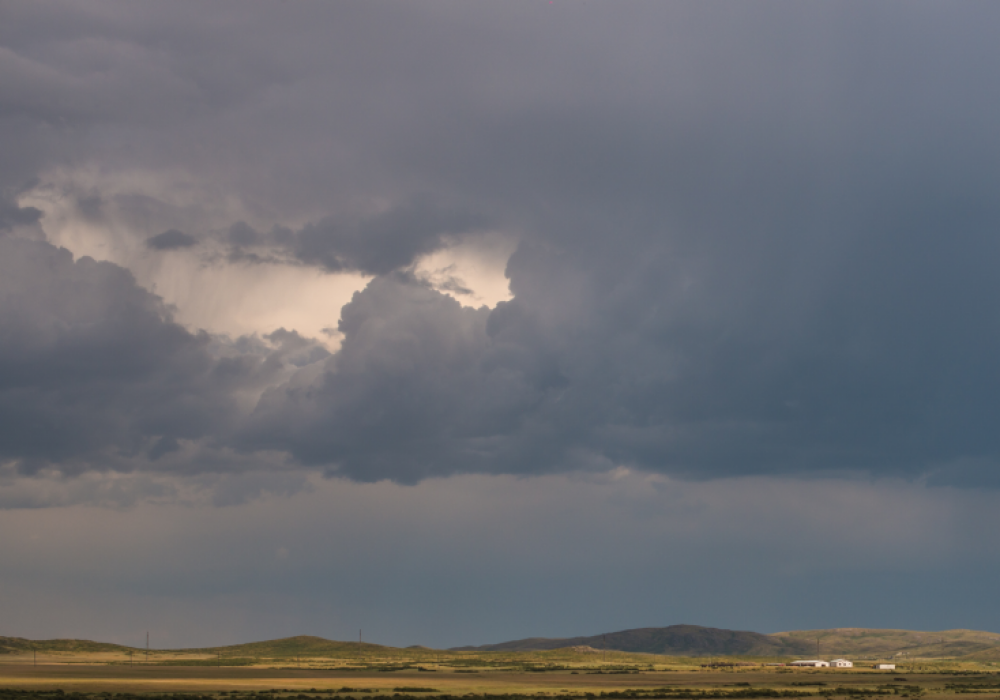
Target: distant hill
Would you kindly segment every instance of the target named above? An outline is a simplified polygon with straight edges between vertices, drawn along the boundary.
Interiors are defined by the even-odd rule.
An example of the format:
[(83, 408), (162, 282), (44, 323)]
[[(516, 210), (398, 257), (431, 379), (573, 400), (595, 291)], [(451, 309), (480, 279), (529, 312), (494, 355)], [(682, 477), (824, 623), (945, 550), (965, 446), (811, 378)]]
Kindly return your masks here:
[(71, 639), (39, 640), (32, 640), (16, 637), (0, 637), (0, 654), (21, 654), (33, 651), (46, 652), (103, 652), (126, 651), (130, 648), (115, 644)]
[(818, 639), (821, 657), (830, 655), (885, 657), (897, 655), (918, 658), (963, 658), (971, 655), (984, 656), (983, 660), (992, 660), (1000, 657), (1000, 634), (995, 633), (969, 630), (926, 631), (854, 628), (836, 628), (823, 630), (804, 630), (775, 633), (769, 636), (779, 639), (811, 641), (814, 654)]
[(687, 656), (790, 656), (808, 654), (815, 649), (815, 642), (794, 637), (780, 637), (747, 631), (738, 631), (687, 625), (674, 625), (660, 628), (642, 628), (585, 637), (561, 638), (531, 638), (490, 645), (461, 647), (452, 650), (457, 651), (533, 651), (572, 647), (588, 647), (626, 652)]
[(992, 648), (981, 650), (959, 657), (960, 660), (967, 661), (984, 662), (993, 663), (1000, 662), (1000, 646), (993, 646)]
[[(947, 658), (972, 661), (1000, 662), (1000, 634), (973, 630), (951, 630), (939, 632), (854, 628), (788, 631), (771, 634), (710, 628), (692, 625), (675, 625), (666, 627), (633, 629), (601, 635), (567, 638), (531, 638), (489, 645), (460, 647), (448, 651), (505, 652), (527, 652), (563, 649), (584, 653), (611, 651), (701, 657), (711, 656), (816, 657), (819, 639), (819, 658), (842, 656), (850, 658)], [(439, 656), (448, 653), (417, 646), (402, 649), (368, 643), (335, 641), (313, 636), (297, 636), (287, 638), (227, 646), (170, 650), (156, 649), (153, 654), (198, 655), (264, 659), (315, 658), (351, 658), (375, 655), (381, 658)], [(136, 647), (74, 639), (36, 640), (0, 636), (0, 655), (27, 654), (33, 652), (62, 654), (142, 651)]]
[(392, 647), (369, 643), (335, 641), (315, 636), (302, 635), (287, 638), (219, 647), (180, 649), (171, 651), (190, 653), (223, 653), (227, 656), (244, 657), (288, 658), (297, 656), (312, 657), (349, 657), (357, 655), (361, 652), (378, 652), (383, 655), (402, 654), (404, 650)]
[[(320, 637), (304, 635), (273, 640), (217, 647), (174, 649), (153, 649), (154, 653), (168, 653), (213, 655), (220, 653), (227, 657), (239, 657), (290, 658), (298, 656), (309, 657), (349, 657), (364, 653), (376, 652), (385, 656), (405, 653), (401, 649), (368, 643), (331, 641)], [(14, 637), (0, 637), (0, 654), (22, 654), (34, 651), (52, 653), (83, 653), (145, 651), (141, 648), (83, 640), (62, 639), (58, 640), (31, 640)]]

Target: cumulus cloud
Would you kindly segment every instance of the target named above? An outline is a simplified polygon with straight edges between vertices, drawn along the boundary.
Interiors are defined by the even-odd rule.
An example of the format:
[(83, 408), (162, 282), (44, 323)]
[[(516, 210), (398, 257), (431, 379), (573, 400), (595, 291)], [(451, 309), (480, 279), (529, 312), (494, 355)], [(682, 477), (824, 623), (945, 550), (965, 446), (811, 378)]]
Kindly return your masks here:
[[(896, 263), (865, 260), (871, 278), (851, 261), (842, 268), (858, 287), (850, 294), (822, 285), (800, 309), (776, 300), (768, 315), (740, 318), (740, 308), (706, 311), (723, 278), (705, 275), (688, 285), (670, 256), (648, 252), (645, 261), (634, 261), (628, 286), (564, 267), (572, 263), (540, 250), (521, 250), (510, 263), (516, 298), (493, 309), (472, 310), (406, 277), (377, 278), (344, 309), (340, 327), (344, 342), (321, 376), (267, 391), (257, 408), (242, 444), (290, 451), (297, 459), (363, 480), (389, 478), (409, 482), (431, 475), (470, 471), (538, 473), (556, 469), (606, 469), (618, 463), (700, 479), (738, 474), (855, 471), (916, 476), (933, 472), (941, 483), (978, 482), (995, 470), (1000, 448), (992, 431), (993, 395), (1000, 377), (990, 358), (999, 349), (986, 328), (955, 320), (956, 308), (927, 299), (919, 316), (901, 316), (895, 297), (922, 294), (905, 279), (889, 281), (881, 275)], [(767, 304), (747, 290), (739, 305)], [(966, 306), (992, 295), (968, 290)], [(977, 285), (992, 279), (984, 268), (974, 276)], [(953, 252), (944, 249), (934, 264), (947, 263)]]
[(191, 333), (171, 322), (169, 312), (155, 296), (137, 286), (125, 269), (85, 258), (74, 261), (70, 253), (45, 243), (3, 238), (0, 242), (0, 315), (3, 334), (0, 344), (0, 412), (3, 428), (3, 458), (21, 461), (25, 470), (51, 461), (89, 466), (105, 451), (140, 452), (149, 438), (197, 438), (218, 430), (232, 413), (230, 389), (248, 369), (239, 359), (217, 361), (209, 352), (209, 337)]
[[(248, 449), (270, 448), (289, 451), (304, 463), (330, 467), (359, 480), (395, 479), (411, 482), (439, 473), (489, 469), (493, 448), (490, 444), (505, 414), (514, 413), (531, 391), (515, 377), (496, 379), (504, 386), (501, 396), (486, 390), (490, 378), (480, 370), (486, 343), (487, 309), (471, 309), (406, 277), (376, 278), (344, 308), (338, 330), (345, 336), (340, 350), (327, 363), (324, 373), (307, 381), (294, 381), (265, 392), (244, 432), (241, 444)], [(488, 393), (490, 398), (485, 405), (478, 400)]]
[(180, 452), (182, 442), (193, 446), (201, 440), (218, 441), (232, 428), (245, 402), (292, 369), (322, 360), (328, 353), (315, 343), (283, 329), (264, 339), (244, 338), (233, 341), (190, 332), (173, 321), (169, 310), (158, 297), (137, 286), (127, 269), (86, 258), (75, 260), (69, 252), (43, 242), (0, 237), (0, 460), (12, 462), (25, 474), (49, 468), (71, 473), (112, 468), (127, 471), (145, 467), (192, 473), (240, 468), (206, 449)]
[[(645, 6), (636, 14), (597, 7), (477, 7), (431, 2), (403, 9), (408, 21), (388, 23), (374, 6), (283, 9), (262, 5), (240, 15), (247, 31), (226, 33), (227, 12), (208, 8), (196, 27), (170, 4), (107, 13), (100, 2), (75, 6), (69, 17), (17, 4), (23, 33), (4, 28), (4, 144), (11, 147), (0, 185), (84, 166), (167, 173), (203, 196), (198, 215), (176, 224), (145, 206), (96, 248), (178, 249), (198, 241), (204, 267), (250, 262), (375, 277), (341, 312), (342, 346), (332, 358), (311, 358), (293, 378), (262, 380), (243, 364), (266, 363), (261, 356), (235, 354), (225, 382), (204, 336), (175, 324), (147, 298), (137, 334), (107, 319), (124, 318), (112, 294), (94, 314), (101, 354), (140, 366), (127, 382), (88, 355), (79, 355), (95, 394), (75, 393), (78, 402), (27, 403), (38, 426), (63, 425), (58, 412), (95, 401), (92, 426), (45, 449), (26, 427), (10, 458), (46, 452), (48, 459), (138, 443), (166, 465), (185, 440), (210, 440), (245, 453), (264, 449), (291, 454), (299, 463), (364, 480), (389, 478), (407, 482), (462, 471), (532, 473), (629, 465), (701, 479), (749, 473), (851, 472), (932, 475), (942, 483), (990, 483), (1000, 454), (994, 314), (997, 209), (996, 95), (980, 88), (996, 48), (982, 18), (917, 4), (912, 25), (898, 23), (880, 6), (848, 10), (836, 4), (786, 13), (778, 5), (735, 9), (739, 22), (700, 6)], [(513, 299), (492, 309), (466, 308), (428, 286), (469, 297), (460, 277), (419, 272), (414, 265), (494, 225), (516, 230), (521, 243), (506, 267)], [(124, 201), (94, 188), (73, 210), (94, 228)], [(56, 369), (79, 329), (68, 312), (59, 317), (69, 330), (33, 356)], [(12, 198), (0, 221), (38, 223), (38, 214)], [(81, 260), (69, 267), (119, 279), (122, 271)], [(145, 256), (147, 264), (170, 265), (187, 256)], [(36, 370), (24, 390), (37, 395), (45, 376)], [(37, 314), (20, 300), (27, 337)], [(142, 297), (134, 282), (123, 283), (122, 300)], [(133, 411), (132, 392), (152, 392)], [(135, 84), (148, 91), (148, 101), (134, 99)], [(234, 400), (252, 416), (227, 409)], [(873, 29), (858, 37), (855, 21)], [(271, 41), (249, 41), (265, 29)]]

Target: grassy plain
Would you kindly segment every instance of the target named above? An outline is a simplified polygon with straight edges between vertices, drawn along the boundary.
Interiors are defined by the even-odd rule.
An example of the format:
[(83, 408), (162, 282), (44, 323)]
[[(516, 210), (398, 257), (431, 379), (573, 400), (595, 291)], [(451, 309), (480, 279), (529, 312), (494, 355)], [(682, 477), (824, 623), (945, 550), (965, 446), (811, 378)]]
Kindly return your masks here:
[(151, 651), (147, 660), (143, 650), (125, 648), (60, 650), (57, 645), (37, 652), (0, 655), (0, 700), (107, 700), (111, 693), (121, 700), (133, 696), (168, 699), (198, 696), (212, 700), (372, 700), (452, 700), (473, 695), (486, 700), (504, 698), (640, 700), (658, 698), (674, 700), (780, 698), (874, 700), (904, 698), (935, 700), (1000, 700), (1000, 667), (990, 662), (921, 659), (898, 664), (897, 671), (804, 669), (762, 665), (781, 660), (734, 658), (688, 658), (569, 649), (515, 653), (439, 651), (419, 648), (403, 649), (304, 638), (217, 649)]

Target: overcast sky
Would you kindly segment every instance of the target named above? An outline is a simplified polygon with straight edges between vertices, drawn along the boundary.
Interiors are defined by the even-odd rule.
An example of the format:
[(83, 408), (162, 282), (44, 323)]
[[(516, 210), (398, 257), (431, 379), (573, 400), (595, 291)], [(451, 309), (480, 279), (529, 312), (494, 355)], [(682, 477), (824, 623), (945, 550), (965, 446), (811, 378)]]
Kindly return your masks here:
[(1, 635), (87, 638), (160, 647), (234, 643), (298, 634), (406, 645), (451, 646), (685, 623), (768, 632), (821, 627), (1000, 630), (995, 594), (1000, 556), (1000, 107), (997, 3), (599, 0), (256, 0), (222, 1), (0, 0), (0, 566)]

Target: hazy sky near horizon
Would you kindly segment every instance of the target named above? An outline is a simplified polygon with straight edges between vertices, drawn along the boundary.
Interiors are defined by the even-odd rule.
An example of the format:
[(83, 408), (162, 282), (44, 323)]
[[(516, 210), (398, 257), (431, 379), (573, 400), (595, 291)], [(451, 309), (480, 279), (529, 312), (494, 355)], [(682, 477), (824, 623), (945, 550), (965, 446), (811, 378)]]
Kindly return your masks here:
[(156, 646), (201, 646), (299, 634), (407, 645), (451, 646), (685, 623), (762, 631), (827, 627), (1000, 628), (993, 582), (1000, 573), (1000, 251), (999, 6), (984, 2), (663, 2), (659, 0), (360, 1), (0, 0), (0, 596), (5, 608), (0, 635), (85, 637), (138, 645), (148, 629)]

